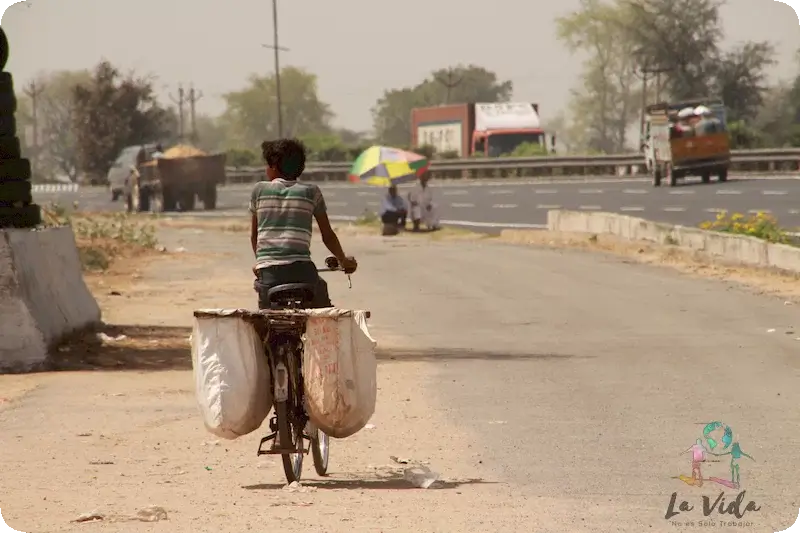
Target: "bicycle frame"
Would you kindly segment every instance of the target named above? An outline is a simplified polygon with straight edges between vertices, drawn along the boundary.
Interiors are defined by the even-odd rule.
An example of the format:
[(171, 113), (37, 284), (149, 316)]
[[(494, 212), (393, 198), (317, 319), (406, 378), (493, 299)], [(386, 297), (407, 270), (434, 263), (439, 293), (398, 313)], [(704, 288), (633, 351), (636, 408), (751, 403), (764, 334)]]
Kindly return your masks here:
[[(264, 444), (275, 439), (278, 435), (278, 410), (283, 411), (289, 423), (289, 430), (296, 428), (305, 428), (308, 418), (304, 406), (304, 387), (302, 373), (302, 358), (303, 350), (302, 335), (305, 330), (305, 317), (298, 315), (267, 319), (267, 332), (264, 336), (264, 345), (272, 377), (273, 406), (276, 414), (270, 422), (271, 434), (261, 439), (257, 455), (307, 453), (308, 449), (303, 446), (305, 439), (299, 439), (296, 447), (286, 447), (284, 443), (269, 450), (263, 450)], [(292, 435), (293, 439), (299, 435)]]

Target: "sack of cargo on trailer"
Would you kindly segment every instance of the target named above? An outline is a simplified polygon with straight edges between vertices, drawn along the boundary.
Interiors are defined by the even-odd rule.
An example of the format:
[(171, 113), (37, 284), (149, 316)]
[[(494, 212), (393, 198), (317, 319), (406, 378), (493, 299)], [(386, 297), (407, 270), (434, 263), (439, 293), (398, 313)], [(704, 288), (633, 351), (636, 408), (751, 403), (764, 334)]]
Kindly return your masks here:
[(375, 356), (376, 341), (369, 335), (365, 311), (349, 311), (329, 308), (308, 311), (309, 315), (305, 334), (303, 367), (306, 408), (311, 421), (331, 438), (346, 438), (361, 430), (368, 422), (375, 410), (377, 390), (377, 364)]
[(192, 358), (197, 400), (207, 430), (218, 437), (231, 440), (252, 432), (259, 428), (271, 409), (272, 403), (270, 384), (270, 372), (263, 345), (253, 325), (230, 311), (202, 311), (201, 316), (195, 318), (192, 336)]

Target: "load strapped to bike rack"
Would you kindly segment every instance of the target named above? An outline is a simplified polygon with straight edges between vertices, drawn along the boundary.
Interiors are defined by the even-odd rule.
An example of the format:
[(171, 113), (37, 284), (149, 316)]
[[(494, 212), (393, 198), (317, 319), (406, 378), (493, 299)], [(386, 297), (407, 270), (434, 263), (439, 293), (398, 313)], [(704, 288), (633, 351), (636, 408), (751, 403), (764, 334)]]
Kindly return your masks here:
[[(375, 341), (369, 336), (364, 319), (370, 317), (370, 312), (325, 308), (320, 309), (275, 309), (252, 311), (241, 309), (208, 309), (194, 311), (194, 317), (199, 320), (230, 319), (239, 323), (238, 337), (247, 337), (254, 352), (260, 354), (252, 364), (257, 367), (264, 360), (268, 365), (270, 378), (268, 401), (275, 414), (269, 422), (270, 434), (260, 440), (257, 455), (281, 455), (287, 481), (291, 483), (300, 480), (304, 454), (311, 452), (318, 475), (326, 475), (329, 450), (329, 437), (342, 438), (360, 430), (374, 411), (376, 388), (374, 349)], [(207, 327), (208, 334), (193, 341), (193, 364), (203, 358), (194, 354), (201, 351), (200, 346), (211, 346), (207, 362), (232, 361), (232, 367), (240, 370), (242, 358), (237, 343), (215, 342), (213, 337), (226, 329), (220, 326)], [(355, 422), (345, 417), (344, 429), (337, 425), (343, 418), (334, 418), (335, 422), (328, 421), (319, 413), (329, 413), (324, 399), (332, 397), (344, 398), (348, 395), (355, 395), (347, 405), (347, 414), (358, 416)], [(357, 341), (347, 340), (340, 344), (339, 335), (327, 336), (341, 326), (343, 333), (342, 339), (350, 339), (349, 327), (362, 336)], [(349, 389), (342, 391), (340, 367), (348, 369)], [(358, 380), (353, 367), (364, 367), (365, 362), (367, 370), (359, 375), (365, 379)], [(346, 360), (355, 359), (359, 364), (339, 364), (340, 353)], [(254, 327), (248, 334), (241, 333), (241, 323)], [(312, 380), (311, 393), (306, 397), (306, 379)], [(234, 351), (216, 350), (213, 346), (232, 346)], [(339, 348), (341, 346), (363, 346), (366, 342), (366, 349)], [(362, 384), (360, 389), (352, 387), (352, 380)], [(269, 414), (263, 411), (259, 424)], [(224, 366), (205, 364), (207, 368)], [(268, 449), (263, 449), (270, 441), (273, 445)], [(311, 355), (305, 361), (306, 349)], [(330, 338), (337, 339), (329, 346)], [(246, 377), (253, 372), (243, 372)], [(363, 353), (368, 357), (356, 357)]]

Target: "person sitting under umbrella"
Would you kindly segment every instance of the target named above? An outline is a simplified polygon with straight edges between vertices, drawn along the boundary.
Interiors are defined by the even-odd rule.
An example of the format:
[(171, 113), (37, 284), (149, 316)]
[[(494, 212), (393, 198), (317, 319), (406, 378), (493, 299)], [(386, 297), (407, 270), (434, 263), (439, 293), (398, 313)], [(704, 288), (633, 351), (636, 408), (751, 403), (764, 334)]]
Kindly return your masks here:
[(379, 214), (383, 223), (386, 224), (396, 225), (405, 230), (407, 215), (407, 210), (405, 202), (398, 194), (397, 186), (393, 184), (389, 186), (388, 193), (384, 198), (381, 206)]
[(429, 176), (426, 172), (420, 177), (418, 182), (409, 194), (409, 201), (411, 205), (411, 214), (414, 231), (419, 231), (422, 222), (431, 231), (439, 229), (439, 221), (437, 205), (433, 201), (433, 194), (428, 184)]

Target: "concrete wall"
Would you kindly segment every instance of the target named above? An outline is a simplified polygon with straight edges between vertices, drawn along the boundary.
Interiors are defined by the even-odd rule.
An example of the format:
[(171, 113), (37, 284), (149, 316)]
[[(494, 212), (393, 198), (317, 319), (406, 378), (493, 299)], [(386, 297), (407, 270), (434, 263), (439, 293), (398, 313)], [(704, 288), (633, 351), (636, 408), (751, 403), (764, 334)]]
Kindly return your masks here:
[(561, 211), (548, 211), (548, 229), (552, 231), (614, 235), (624, 239), (647, 241), (662, 244), (670, 244), (711, 254), (731, 263), (778, 269), (800, 274), (800, 248), (786, 245), (774, 244), (752, 237), (726, 234), (689, 227), (671, 225), (613, 213)]
[(97, 303), (84, 282), (76, 244), (71, 228), (64, 227), (39, 230), (0, 230), (0, 370), (23, 371), (34, 369), (42, 365), (47, 359), (48, 351), (65, 336), (100, 323), (101, 313)]

